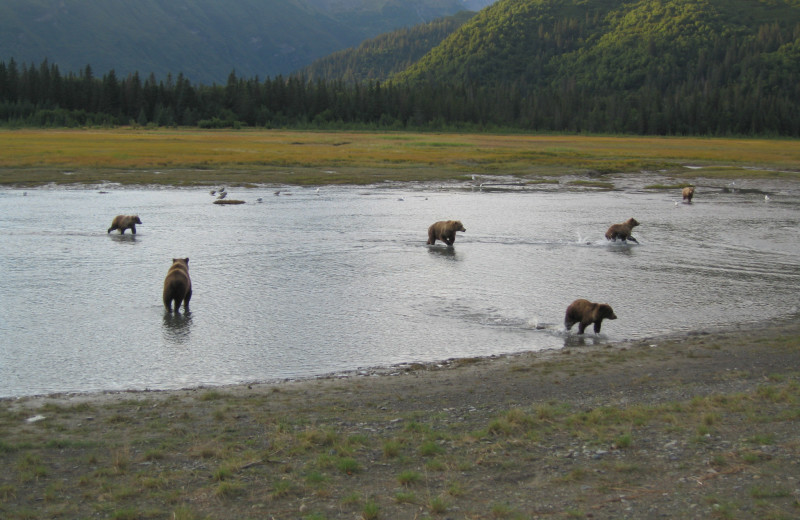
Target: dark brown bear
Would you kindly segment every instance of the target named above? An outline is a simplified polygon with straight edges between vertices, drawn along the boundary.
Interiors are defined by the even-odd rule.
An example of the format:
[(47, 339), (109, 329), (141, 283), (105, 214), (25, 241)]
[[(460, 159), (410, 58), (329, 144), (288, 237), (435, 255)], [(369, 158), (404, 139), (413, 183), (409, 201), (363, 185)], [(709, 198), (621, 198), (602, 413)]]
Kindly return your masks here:
[(694, 193), (695, 188), (693, 187), (684, 187), (682, 191), (682, 196), (684, 201), (686, 201), (691, 204)]
[(107, 234), (114, 230), (119, 230), (122, 235), (126, 229), (131, 229), (132, 234), (136, 234), (136, 224), (142, 224), (142, 223), (138, 215), (118, 215), (113, 219), (111, 227), (108, 229)]
[(629, 218), (626, 222), (611, 225), (605, 235), (605, 239), (615, 241), (618, 238), (624, 242), (628, 240), (637, 243), (639, 242), (631, 236), (632, 229), (640, 223), (633, 218)]
[(433, 224), (428, 228), (428, 239), (427, 244), (431, 245), (435, 244), (436, 240), (440, 240), (449, 246), (453, 245), (456, 238), (456, 232), (458, 231), (465, 232), (466, 230), (460, 221), (450, 220), (446, 221), (440, 221)]
[(568, 332), (575, 323), (579, 323), (578, 334), (583, 334), (587, 326), (594, 323), (594, 331), (596, 334), (600, 332), (603, 319), (615, 320), (617, 317), (610, 305), (603, 303), (593, 303), (583, 299), (577, 299), (568, 306), (565, 317), (565, 327)]
[(192, 294), (192, 286), (188, 270), (189, 257), (183, 259), (173, 259), (173, 264), (169, 269), (164, 282), (163, 297), (163, 302), (168, 312), (172, 312), (172, 302), (175, 302), (174, 309), (177, 314), (181, 305), (183, 302), (185, 312), (189, 312), (189, 304)]

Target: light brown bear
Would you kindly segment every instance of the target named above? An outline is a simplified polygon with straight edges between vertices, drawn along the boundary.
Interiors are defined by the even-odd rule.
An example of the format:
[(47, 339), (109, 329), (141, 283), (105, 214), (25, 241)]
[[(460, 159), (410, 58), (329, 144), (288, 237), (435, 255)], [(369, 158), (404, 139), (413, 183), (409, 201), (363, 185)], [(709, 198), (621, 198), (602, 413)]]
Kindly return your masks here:
[(121, 234), (124, 234), (126, 229), (131, 229), (132, 234), (136, 234), (136, 224), (143, 224), (138, 215), (117, 215), (113, 220), (110, 228), (108, 228), (107, 234), (114, 230), (119, 230)]
[(174, 309), (177, 314), (181, 305), (183, 303), (185, 312), (189, 312), (189, 304), (192, 294), (192, 287), (191, 280), (189, 276), (188, 267), (189, 257), (181, 259), (173, 259), (173, 263), (169, 269), (164, 282), (163, 297), (163, 302), (168, 312), (172, 312), (172, 302), (175, 302)]
[(578, 334), (583, 334), (587, 326), (594, 323), (594, 331), (596, 334), (600, 332), (603, 319), (615, 320), (617, 318), (611, 306), (605, 303), (593, 303), (583, 299), (577, 299), (568, 306), (565, 317), (565, 327), (568, 332), (575, 323), (579, 323)]
[(611, 225), (605, 234), (605, 239), (614, 241), (618, 238), (625, 242), (628, 240), (637, 243), (639, 242), (631, 236), (632, 229), (640, 223), (633, 218), (629, 218), (626, 222)]
[(695, 188), (690, 186), (688, 187), (684, 187), (682, 190), (682, 196), (683, 200), (689, 202), (687, 203), (691, 204), (695, 189)]
[(434, 245), (437, 239), (450, 246), (455, 242), (457, 231), (465, 232), (466, 230), (460, 221), (450, 220), (446, 221), (439, 221), (431, 225), (428, 229), (428, 238), (427, 245)]

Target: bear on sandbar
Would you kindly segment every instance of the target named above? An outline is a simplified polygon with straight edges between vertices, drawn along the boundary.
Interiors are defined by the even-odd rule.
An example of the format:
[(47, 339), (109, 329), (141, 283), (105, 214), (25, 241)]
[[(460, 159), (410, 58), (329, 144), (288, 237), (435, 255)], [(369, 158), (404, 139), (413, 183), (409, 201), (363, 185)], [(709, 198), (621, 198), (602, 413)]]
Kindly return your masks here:
[(132, 234), (136, 234), (136, 224), (143, 224), (138, 215), (118, 215), (113, 219), (111, 227), (108, 227), (107, 234), (114, 230), (119, 230), (121, 234), (124, 234), (126, 229), (131, 229)]
[(578, 334), (583, 334), (587, 326), (594, 323), (594, 331), (596, 334), (600, 332), (603, 319), (615, 320), (617, 317), (610, 305), (603, 303), (593, 303), (583, 299), (577, 299), (567, 307), (564, 325), (568, 332), (575, 323), (579, 323)]
[(446, 221), (439, 221), (431, 225), (428, 229), (428, 238), (427, 245), (434, 245), (437, 239), (450, 246), (455, 242), (457, 231), (465, 232), (466, 230), (460, 221), (450, 220)]
[(189, 276), (188, 267), (189, 257), (181, 259), (173, 259), (173, 263), (169, 269), (164, 282), (163, 297), (163, 302), (168, 312), (172, 312), (172, 302), (175, 302), (174, 309), (177, 314), (181, 305), (183, 303), (185, 312), (189, 312), (189, 304), (192, 294), (192, 287), (191, 280)]
[(618, 237), (624, 242), (631, 240), (632, 242), (639, 243), (636, 239), (631, 236), (632, 229), (640, 223), (633, 218), (629, 218), (626, 222), (611, 225), (605, 234), (605, 238), (608, 240), (615, 241)]
[(682, 197), (684, 201), (686, 201), (691, 204), (695, 189), (695, 188), (690, 186), (688, 187), (684, 187), (682, 190)]

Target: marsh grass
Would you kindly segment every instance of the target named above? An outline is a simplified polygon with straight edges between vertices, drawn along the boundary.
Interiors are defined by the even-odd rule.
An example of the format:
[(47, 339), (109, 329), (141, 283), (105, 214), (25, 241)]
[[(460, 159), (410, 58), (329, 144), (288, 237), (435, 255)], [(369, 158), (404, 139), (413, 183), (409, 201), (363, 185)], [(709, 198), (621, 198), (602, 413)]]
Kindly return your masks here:
[[(0, 155), (0, 184), (33, 186), (45, 184), (93, 184), (105, 182), (142, 185), (208, 186), (223, 183), (242, 187), (260, 184), (320, 185), (325, 184), (366, 184), (390, 181), (466, 180), (470, 174), (493, 175), (503, 174), (525, 177), (527, 182), (558, 182), (559, 175), (586, 172), (598, 174), (650, 171), (662, 171), (689, 179), (700, 174), (705, 177), (760, 177), (797, 178), (800, 150), (797, 140), (733, 139), (528, 135), (268, 131), (264, 130), (220, 131), (121, 128), (108, 130), (0, 130), (4, 145)], [(603, 189), (614, 188), (600, 179), (588, 185)], [(685, 164), (704, 166), (701, 171), (684, 168)]]

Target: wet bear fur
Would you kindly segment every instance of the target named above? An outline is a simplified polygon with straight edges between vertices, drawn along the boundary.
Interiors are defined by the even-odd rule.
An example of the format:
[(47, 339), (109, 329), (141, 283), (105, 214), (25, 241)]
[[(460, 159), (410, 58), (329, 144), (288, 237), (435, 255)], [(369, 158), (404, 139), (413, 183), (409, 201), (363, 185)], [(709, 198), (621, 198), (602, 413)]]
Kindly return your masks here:
[(446, 221), (439, 221), (431, 225), (428, 229), (428, 238), (427, 245), (434, 245), (437, 239), (450, 246), (455, 242), (457, 231), (465, 232), (466, 230), (460, 221), (450, 220)]
[(617, 318), (611, 306), (605, 303), (593, 303), (584, 299), (577, 299), (568, 306), (565, 317), (565, 327), (568, 332), (575, 323), (579, 323), (578, 334), (583, 334), (585, 329), (594, 322), (594, 331), (596, 334), (600, 332), (603, 319), (615, 320)]
[(611, 225), (605, 234), (605, 239), (614, 241), (618, 238), (624, 242), (630, 239), (632, 242), (639, 243), (636, 239), (631, 236), (633, 227), (638, 226), (640, 223), (633, 218), (629, 218), (626, 222)]
[(126, 229), (130, 229), (133, 234), (136, 234), (136, 224), (142, 224), (142, 223), (138, 215), (118, 215), (113, 219), (111, 227), (109, 227), (107, 233), (109, 233), (114, 230), (119, 230), (122, 235)]
[(188, 267), (189, 258), (177, 259), (173, 259), (173, 263), (169, 269), (164, 282), (163, 297), (163, 302), (168, 312), (172, 312), (172, 302), (175, 301), (174, 310), (177, 314), (182, 303), (183, 303), (185, 312), (189, 312), (189, 304), (192, 294), (192, 287), (191, 280), (189, 276)]
[(695, 188), (693, 187), (684, 187), (682, 190), (682, 196), (683, 200), (689, 202), (687, 203), (691, 203), (694, 193)]

